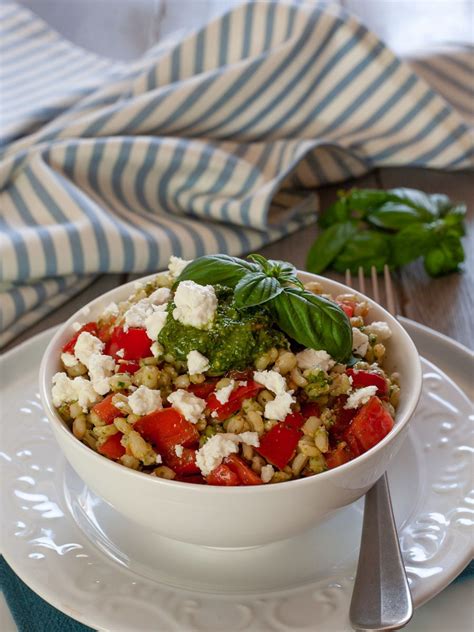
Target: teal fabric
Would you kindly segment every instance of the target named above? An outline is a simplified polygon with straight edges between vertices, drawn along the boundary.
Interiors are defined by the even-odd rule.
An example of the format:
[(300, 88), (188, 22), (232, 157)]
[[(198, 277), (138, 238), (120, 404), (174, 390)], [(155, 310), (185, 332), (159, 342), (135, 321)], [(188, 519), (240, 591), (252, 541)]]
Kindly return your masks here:
[[(20, 632), (89, 632), (90, 628), (70, 618), (51, 606), (37, 595), (20, 580), (3, 558), (0, 558), (0, 587), (4, 594), (9, 607)], [(455, 582), (474, 577), (474, 562), (473, 560), (458, 577)]]

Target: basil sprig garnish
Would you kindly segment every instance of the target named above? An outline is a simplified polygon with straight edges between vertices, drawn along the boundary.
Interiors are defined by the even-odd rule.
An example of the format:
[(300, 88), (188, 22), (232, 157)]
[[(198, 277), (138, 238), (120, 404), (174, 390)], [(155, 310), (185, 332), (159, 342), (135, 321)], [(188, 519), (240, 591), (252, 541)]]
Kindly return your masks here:
[(336, 361), (343, 361), (350, 356), (352, 347), (352, 329), (348, 318), (342, 309), (335, 303), (305, 290), (293, 265), (287, 262), (275, 260), (267, 260), (262, 255), (249, 255), (250, 261), (224, 255), (213, 255), (200, 257), (188, 264), (176, 281), (176, 285), (183, 280), (192, 280), (200, 284), (221, 284), (234, 289), (234, 301), (237, 308), (245, 308), (265, 305), (272, 314), (279, 327), (289, 336), (306, 347), (326, 350)]
[(322, 231), (308, 252), (307, 269), (318, 274), (329, 267), (343, 272), (348, 268), (355, 274), (360, 266), (367, 274), (373, 265), (380, 272), (387, 263), (392, 269), (406, 264), (422, 256), (427, 273), (434, 277), (457, 270), (464, 259), (464, 253), (461, 238), (464, 234), (463, 222), (466, 211), (465, 205), (453, 203), (447, 196), (439, 194), (427, 194), (421, 191), (405, 188), (398, 188), (390, 190), (356, 189), (340, 192), (338, 200), (321, 214), (318, 221)]

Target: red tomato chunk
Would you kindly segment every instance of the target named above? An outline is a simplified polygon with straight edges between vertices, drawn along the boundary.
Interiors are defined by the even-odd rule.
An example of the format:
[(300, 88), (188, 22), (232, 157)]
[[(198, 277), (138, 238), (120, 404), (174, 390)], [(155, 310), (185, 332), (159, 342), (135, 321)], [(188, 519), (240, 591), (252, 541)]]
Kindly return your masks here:
[(393, 428), (394, 422), (391, 416), (383, 406), (381, 401), (377, 396), (373, 396), (357, 413), (345, 434), (345, 438), (353, 454), (357, 456), (367, 451), (381, 441), (390, 431)]
[(236, 486), (240, 485), (240, 479), (238, 475), (225, 464), (222, 463), (214, 469), (206, 478), (206, 482), (210, 485), (223, 486)]
[(345, 371), (352, 379), (352, 384), (354, 388), (360, 388), (370, 386), (377, 386), (377, 394), (381, 396), (386, 396), (388, 393), (387, 382), (385, 378), (375, 373), (362, 370), (355, 370), (350, 368)]
[(351, 460), (354, 456), (350, 450), (345, 442), (341, 442), (335, 449), (325, 454), (325, 458), (328, 469), (332, 469), (341, 465)]
[(118, 408), (113, 405), (112, 400), (114, 393), (108, 395), (105, 399), (98, 403), (94, 405), (92, 409), (100, 418), (103, 421), (107, 424), (111, 424), (115, 418), (124, 415)]
[(110, 339), (106, 345), (105, 353), (116, 358), (119, 350), (123, 349), (123, 354), (122, 358), (125, 360), (138, 360), (141, 358), (152, 356), (151, 347), (152, 342), (144, 329), (138, 328), (130, 328), (126, 331), (121, 327), (116, 327), (112, 332)]
[(263, 386), (251, 380), (249, 380), (246, 385), (237, 387), (231, 394), (228, 401), (224, 404), (221, 404), (214, 393), (210, 394), (207, 401), (209, 410), (215, 413), (215, 417), (219, 420), (225, 420), (240, 409), (244, 400), (251, 398), (256, 396)]
[(280, 469), (283, 469), (294, 456), (298, 442), (303, 434), (300, 430), (285, 425), (285, 422), (280, 422), (263, 435), (260, 440), (260, 447), (256, 449), (258, 453)]
[(126, 453), (126, 449), (122, 446), (121, 441), (123, 434), (118, 432), (110, 437), (98, 448), (99, 453), (113, 460), (117, 460)]
[(181, 445), (184, 447), (190, 447), (199, 442), (199, 433), (195, 426), (189, 422), (174, 408), (164, 408), (164, 409), (145, 415), (134, 424), (134, 429), (140, 433), (144, 438), (158, 448), (158, 451), (169, 454), (176, 445)]
[(174, 449), (168, 451), (164, 457), (165, 464), (175, 471), (176, 474), (181, 475), (185, 475), (200, 474), (200, 470), (196, 463), (196, 450), (192, 448), (183, 448), (183, 451), (180, 457), (177, 456)]
[(62, 350), (65, 353), (69, 353), (73, 354), (74, 352), (75, 345), (80, 334), (84, 332), (88, 332), (93, 335), (97, 335), (97, 325), (95, 322), (91, 322), (84, 325), (63, 347)]
[(262, 484), (262, 480), (240, 457), (235, 454), (232, 454), (224, 459), (224, 464), (228, 466), (238, 477), (243, 485), (257, 485)]

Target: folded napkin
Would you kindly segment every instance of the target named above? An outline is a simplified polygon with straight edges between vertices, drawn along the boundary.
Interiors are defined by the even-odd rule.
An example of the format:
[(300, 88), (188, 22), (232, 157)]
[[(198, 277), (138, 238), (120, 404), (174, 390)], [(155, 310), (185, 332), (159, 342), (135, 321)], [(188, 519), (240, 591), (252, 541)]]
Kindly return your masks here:
[(421, 60), (416, 68), (441, 91), (447, 77), (446, 95), (458, 113), (367, 29), (337, 6), (289, 1), (248, 3), (236, 8), (180, 40), (159, 43), (139, 59), (127, 65), (93, 55), (69, 43), (29, 11), (10, 1), (0, 5), (2, 116), (0, 162), (1, 249), (2, 255), (0, 347), (104, 272), (149, 272), (164, 267), (171, 253), (188, 259), (212, 252), (246, 253), (315, 221), (316, 199), (310, 195), (321, 185), (361, 175), (375, 167), (407, 165), (459, 170), (473, 166), (472, 142), (466, 120), (467, 94), (471, 81), (468, 50), (457, 59), (447, 53), (434, 69)]

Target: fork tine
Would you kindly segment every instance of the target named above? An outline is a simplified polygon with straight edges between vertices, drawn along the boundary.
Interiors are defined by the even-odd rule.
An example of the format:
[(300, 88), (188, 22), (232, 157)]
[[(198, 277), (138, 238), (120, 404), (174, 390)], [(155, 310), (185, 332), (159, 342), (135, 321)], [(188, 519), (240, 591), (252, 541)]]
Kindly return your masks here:
[(363, 294), (367, 293), (366, 292), (365, 287), (365, 283), (364, 272), (363, 268), (360, 266), (358, 269), (358, 273), (359, 291)]
[(350, 269), (346, 269), (345, 274), (345, 282), (347, 286), (352, 287), (352, 278)]
[(391, 277), (389, 268), (386, 263), (384, 266), (384, 280), (386, 296), (387, 305), (387, 309), (391, 314), (395, 315), (396, 311), (395, 299)]
[(380, 296), (378, 282), (377, 270), (376, 270), (375, 266), (371, 266), (371, 277), (372, 291), (373, 297), (376, 303), (380, 304)]

